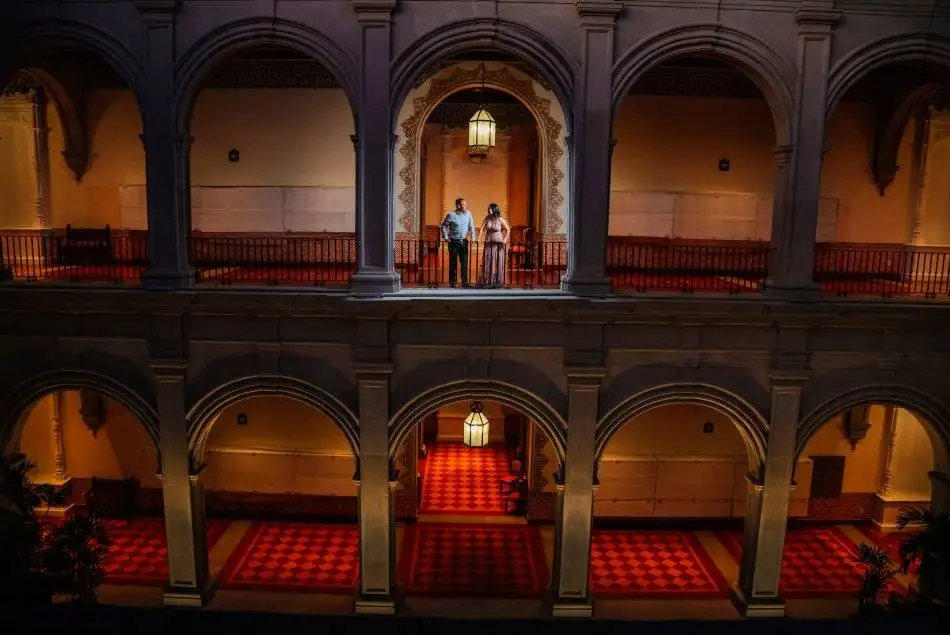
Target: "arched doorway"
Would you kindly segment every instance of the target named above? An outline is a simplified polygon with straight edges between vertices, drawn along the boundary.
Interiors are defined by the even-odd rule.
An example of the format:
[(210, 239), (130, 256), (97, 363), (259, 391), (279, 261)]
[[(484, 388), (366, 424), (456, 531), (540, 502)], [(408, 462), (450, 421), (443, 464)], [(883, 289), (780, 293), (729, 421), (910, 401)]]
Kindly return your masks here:
[(741, 537), (749, 484), (746, 476), (758, 461), (745, 420), (740, 424), (722, 408), (684, 399), (639, 410), (634, 416), (617, 418), (609, 436), (600, 438), (597, 470), (599, 484), (594, 496), (590, 589), (600, 615), (643, 619), (667, 614), (663, 603), (691, 601), (680, 609), (694, 615), (730, 614), (729, 596), (738, 579), (738, 563), (732, 560), (720, 536), (734, 531)]
[(185, 87), (183, 124), (189, 143), (191, 257), (199, 283), (222, 285), (240, 284), (345, 287), (356, 265), (355, 217), (356, 201), (355, 124), (349, 96), (334, 72), (310, 51), (281, 42), (267, 43), (264, 37), (227, 48), (227, 54), (204, 60), (201, 51), (194, 56), (207, 65), (198, 70), (189, 67), (194, 84)]
[(442, 613), (456, 609), (477, 614), (484, 598), (502, 601), (506, 614), (526, 616), (537, 612), (550, 582), (554, 547), (555, 471), (560, 463), (559, 451), (543, 427), (519, 409), (500, 401), (470, 399), (452, 400), (426, 411), (416, 424), (401, 427), (394, 456), (399, 476), (395, 491), (397, 581), (405, 591), (408, 608), (420, 613)]
[(210, 572), (218, 581), (219, 594), (235, 594), (245, 603), (266, 609), (268, 593), (305, 593), (323, 610), (343, 610), (352, 602), (359, 576), (359, 540), (357, 518), (356, 458), (351, 436), (344, 432), (335, 412), (317, 407), (313, 398), (265, 393), (224, 390), (205, 400), (192, 412), (194, 461), (199, 465), (208, 527), (225, 526), (225, 532), (217, 545), (208, 545)]
[[(451, 286), (450, 262), (457, 262), (457, 286), (530, 288), (557, 285), (566, 259), (566, 230), (569, 211), (567, 121), (557, 98), (536, 71), (516, 58), (496, 53), (466, 54), (448, 58), (431, 67), (407, 95), (397, 113), (394, 164), (394, 212), (396, 264), (406, 286), (438, 287)], [(464, 199), (473, 215), (476, 231), (481, 227), (489, 203), (498, 203), (511, 231), (499, 277), (482, 269), (485, 258), (483, 240), (453, 247), (440, 227), (446, 214), (454, 209), (456, 199)], [(491, 137), (482, 148), (470, 137), (470, 121), (479, 112), (491, 117)], [(464, 281), (460, 275), (463, 262), (468, 275)], [(496, 264), (490, 246), (488, 263)]]
[(136, 92), (121, 73), (99, 56), (86, 50), (56, 50), (35, 58), (19, 60), (20, 67), (0, 93), (0, 188), (5, 194), (0, 202), (0, 281), (65, 283), (138, 284), (148, 263), (148, 225), (145, 201), (145, 156), (140, 137), (142, 122)]
[(913, 52), (914, 35), (869, 44), (841, 61), (829, 76), (829, 105), (826, 124), (827, 152), (822, 162), (821, 197), (839, 201), (835, 223), (818, 229), (814, 278), (827, 296), (906, 296), (933, 298), (950, 296), (950, 220), (945, 212), (950, 192), (945, 176), (950, 136), (950, 64), (940, 43), (921, 56)]
[(77, 515), (94, 514), (101, 519), (111, 543), (103, 565), (104, 577), (100, 597), (103, 602), (120, 601), (130, 593), (117, 587), (149, 587), (157, 594), (168, 583), (169, 573), (158, 450), (150, 430), (127, 406), (95, 389), (59, 389), (43, 394), (24, 411), (7, 450), (21, 452), (35, 465), (32, 475), (34, 482), (60, 488), (64, 496), (64, 505), (42, 510), (42, 518), (54, 523)]
[(748, 63), (754, 56), (752, 43), (744, 43), (742, 55), (693, 54), (663, 55), (660, 62), (644, 69), (641, 60), (655, 59), (646, 54), (630, 56), (627, 66), (634, 69), (633, 80), (619, 100), (614, 117), (607, 271), (615, 289), (636, 292), (657, 291), (748, 293), (762, 289), (767, 275), (767, 259), (772, 230), (776, 187), (779, 182), (776, 147), (788, 142), (781, 101), (773, 87), (781, 85), (781, 78), (760, 74), (780, 71)]

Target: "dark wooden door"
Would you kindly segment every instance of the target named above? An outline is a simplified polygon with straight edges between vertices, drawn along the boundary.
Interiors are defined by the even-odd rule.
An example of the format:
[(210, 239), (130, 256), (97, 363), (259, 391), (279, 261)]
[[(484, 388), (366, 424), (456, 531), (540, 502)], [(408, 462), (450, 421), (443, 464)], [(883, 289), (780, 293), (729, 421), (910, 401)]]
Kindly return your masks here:
[(826, 456), (810, 456), (813, 463), (813, 473), (810, 494), (810, 498), (834, 498), (840, 496), (842, 492), (846, 457), (834, 455)]

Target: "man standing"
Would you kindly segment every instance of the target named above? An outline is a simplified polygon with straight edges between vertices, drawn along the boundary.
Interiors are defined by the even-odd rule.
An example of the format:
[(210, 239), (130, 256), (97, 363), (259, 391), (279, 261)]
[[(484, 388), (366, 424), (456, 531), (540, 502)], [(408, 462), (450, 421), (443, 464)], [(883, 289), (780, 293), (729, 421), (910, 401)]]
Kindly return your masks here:
[(470, 233), (473, 241), (476, 237), (473, 217), (464, 198), (458, 198), (455, 202), (455, 209), (447, 214), (441, 224), (441, 231), (443, 239), (448, 243), (449, 257), (449, 285), (454, 288), (456, 284), (458, 270), (460, 265), (461, 282), (463, 287), (469, 287), (468, 268), (468, 238)]

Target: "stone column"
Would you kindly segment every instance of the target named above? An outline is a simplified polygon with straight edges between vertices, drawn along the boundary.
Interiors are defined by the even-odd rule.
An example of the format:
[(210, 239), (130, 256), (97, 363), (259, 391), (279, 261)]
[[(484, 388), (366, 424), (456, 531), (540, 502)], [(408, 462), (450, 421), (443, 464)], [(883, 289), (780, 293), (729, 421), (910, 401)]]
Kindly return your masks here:
[[(795, 14), (798, 30), (798, 83), (793, 115), (791, 147), (787, 169), (778, 169), (772, 227), (772, 251), (769, 264), (767, 286), (772, 294), (793, 299), (817, 299), (819, 289), (813, 280), (815, 247), (820, 199), (820, 183), (824, 150), (827, 84), (833, 29), (841, 14), (830, 10), (803, 8)], [(831, 5), (822, 0), (820, 6)]]
[(774, 373), (772, 380), (772, 398), (767, 457), (759, 474), (749, 473), (750, 486), (748, 491), (742, 555), (737, 601), (745, 617), (783, 617), (785, 613), (785, 600), (779, 596), (779, 584), (790, 500), (802, 386), (805, 380), (799, 373)]
[(394, 583), (394, 548), (392, 500), (397, 478), (389, 457), (388, 419), (389, 415), (389, 381), (393, 366), (383, 363), (362, 365), (357, 371), (360, 434), (359, 483), (360, 576), (359, 595), (355, 604), (355, 612), (365, 614), (395, 614)]
[(47, 118), (47, 112), (48, 100), (44, 89), (38, 88), (35, 92), (33, 104), (34, 140), (34, 168), (36, 180), (35, 210), (37, 223), (40, 228), (47, 229), (51, 227), (50, 201), (51, 203), (50, 188), (49, 141), (49, 130)]
[(188, 258), (188, 239), (190, 232), (188, 152), (191, 139), (179, 132), (174, 118), (176, 109), (172, 102), (174, 91), (175, 39), (174, 34), (175, 17), (181, 0), (135, 0), (144, 24), (143, 43), (145, 66), (142, 89), (143, 140), (146, 156), (149, 267), (143, 276), (143, 285), (150, 289), (166, 290), (189, 286), (195, 278)]
[(946, 475), (936, 471), (932, 471), (928, 474), (930, 478), (932, 491), (932, 511), (937, 514), (946, 513), (950, 513), (950, 480)]
[(892, 469), (895, 449), (897, 442), (896, 408), (887, 405), (884, 418), (884, 427), (882, 434), (883, 455), (881, 461), (881, 480), (878, 492), (878, 497), (885, 498), (890, 494), (892, 489), (891, 484), (893, 473)]
[(63, 391), (54, 391), (51, 396), (51, 429), (53, 445), (54, 469), (54, 477), (57, 484), (61, 485), (66, 483), (69, 479), (67, 464), (65, 454), (64, 440), (62, 427), (64, 400), (64, 395)]
[(609, 214), (613, 90), (614, 34), (617, 16), (623, 11), (623, 2), (609, 0), (576, 2), (582, 30), (582, 63), (575, 94), (571, 152), (572, 179), (570, 196), (573, 203), (570, 215), (567, 272), (562, 281), (562, 290), (581, 295), (598, 296), (610, 294), (611, 282), (606, 273), (606, 254)]
[(361, 295), (378, 295), (400, 291), (400, 278), (394, 267), (394, 241), (391, 191), (393, 138), (391, 127), (390, 67), (391, 61), (391, 15), (398, 3), (394, 0), (352, 0), (362, 34), (358, 132), (359, 148), (357, 155), (357, 210), (356, 225), (358, 260), (358, 270), (351, 278), (350, 292)]
[(568, 370), (568, 389), (569, 403), (566, 460), (559, 470), (563, 475), (563, 482), (559, 483), (553, 587), (554, 594), (552, 611), (553, 617), (593, 617), (593, 606), (589, 585), (593, 499), (595, 480), (595, 444), (600, 384), (604, 374), (602, 369), (590, 368)]
[(159, 424), (164, 510), (169, 567), (169, 581), (162, 598), (166, 606), (200, 607), (209, 601), (214, 590), (209, 571), (205, 524), (204, 497), (198, 470), (193, 464), (189, 448), (186, 420), (185, 379), (188, 361), (179, 359), (153, 360), (151, 365), (155, 377)]

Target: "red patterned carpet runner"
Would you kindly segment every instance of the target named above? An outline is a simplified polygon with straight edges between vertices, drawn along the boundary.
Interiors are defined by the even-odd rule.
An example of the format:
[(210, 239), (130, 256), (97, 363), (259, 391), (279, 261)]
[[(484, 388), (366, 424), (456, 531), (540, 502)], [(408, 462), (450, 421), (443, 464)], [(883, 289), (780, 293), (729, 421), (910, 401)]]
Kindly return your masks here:
[[(857, 529), (869, 540), (865, 541), (871, 545), (875, 545), (886, 551), (893, 561), (895, 565), (899, 565), (901, 561), (900, 550), (901, 545), (913, 534), (908, 531), (883, 532), (873, 527), (861, 526)], [(910, 571), (912, 575), (916, 573), (917, 565), (913, 564)]]
[(222, 569), (219, 578), (221, 588), (339, 594), (352, 593), (358, 580), (359, 570), (359, 544), (358, 527), (352, 525), (334, 524), (259, 522), (251, 526)]
[[(786, 536), (780, 584), (780, 594), (793, 598), (814, 598), (852, 596), (861, 588), (862, 568), (855, 563), (857, 549), (849, 539), (836, 528), (788, 529)], [(741, 562), (742, 532), (719, 532), (718, 537), (737, 562)]]
[[(125, 585), (161, 586), (168, 582), (168, 562), (164, 518), (134, 518), (132, 519), (103, 519), (103, 523), (111, 542), (103, 567), (106, 584)], [(230, 523), (223, 521), (209, 521), (207, 528), (207, 544), (209, 551), (226, 531)]]
[(423, 495), (419, 513), (429, 514), (504, 515), (505, 507), (499, 489), (499, 481), (509, 473), (508, 461), (504, 445), (491, 445), (481, 448), (470, 448), (460, 444), (439, 443), (432, 446), (424, 464)]
[(423, 596), (520, 598), (525, 597), (540, 597), (548, 586), (549, 574), (540, 533), (536, 527), (525, 525), (481, 525), (418, 523), (407, 527), (399, 569), (398, 577), (408, 593)]
[(698, 540), (689, 533), (674, 531), (645, 531), (622, 530), (618, 531), (594, 531), (592, 535), (591, 576), (591, 590), (594, 595), (633, 598), (719, 598), (728, 596), (729, 586)]

